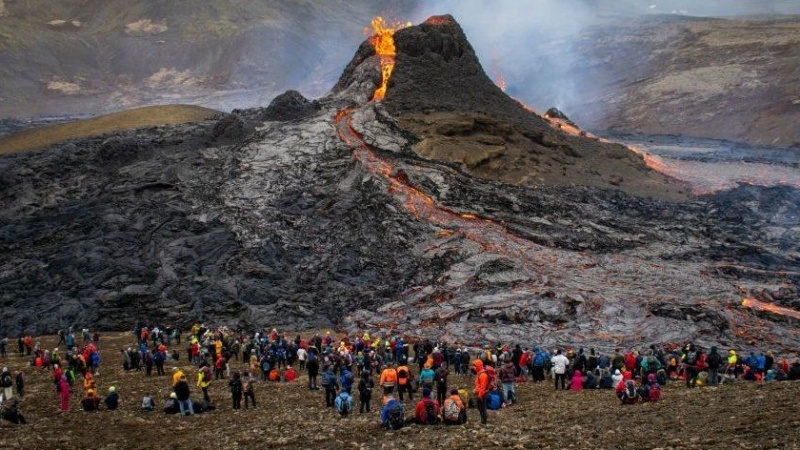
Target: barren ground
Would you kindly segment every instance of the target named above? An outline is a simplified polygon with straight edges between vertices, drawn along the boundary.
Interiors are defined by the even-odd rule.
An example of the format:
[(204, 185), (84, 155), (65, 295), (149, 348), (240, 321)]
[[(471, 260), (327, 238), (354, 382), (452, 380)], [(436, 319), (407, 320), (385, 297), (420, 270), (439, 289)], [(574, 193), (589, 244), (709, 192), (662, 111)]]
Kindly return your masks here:
[[(621, 407), (611, 391), (554, 392), (549, 385), (524, 384), (519, 390), (520, 403), (489, 415), (489, 426), (480, 426), (476, 409), (469, 410), (469, 424), (456, 427), (426, 427), (413, 425), (397, 432), (387, 432), (377, 428), (378, 412), (341, 419), (332, 411), (325, 409), (322, 391), (309, 391), (303, 386), (304, 374), (293, 384), (257, 385), (258, 410), (231, 410), (226, 383), (212, 382), (209, 393), (219, 408), (209, 413), (188, 417), (166, 416), (160, 412), (139, 412), (140, 399), (145, 392), (156, 393), (159, 408), (169, 393), (169, 377), (145, 378), (142, 373), (122, 371), (119, 349), (129, 344), (131, 334), (105, 336), (101, 342), (103, 365), (97, 381), (101, 393), (114, 384), (121, 396), (120, 410), (84, 413), (77, 407), (78, 394), (74, 394), (69, 414), (57, 414), (58, 400), (47, 374), (24, 367), (28, 382), (27, 394), (22, 404), (30, 423), (25, 426), (4, 424), (0, 434), (0, 448), (36, 449), (137, 448), (223, 449), (296, 448), (438, 448), (453, 449), (494, 447), (515, 448), (726, 449), (797, 448), (800, 437), (798, 415), (800, 407), (794, 400), (800, 391), (800, 384), (789, 382), (761, 385), (741, 383), (720, 387), (691, 390), (673, 384), (664, 389), (665, 402)], [(25, 360), (14, 353), (5, 363), (13, 370), (23, 367)], [(56, 344), (55, 337), (45, 337), (40, 340), (47, 349)], [(473, 379), (453, 377), (457, 386), (471, 385)], [(180, 365), (193, 380), (197, 373), (182, 360)], [(241, 364), (234, 362), (233, 369), (242, 370)], [(198, 389), (193, 389), (193, 397), (199, 397)]]
[(147, 127), (195, 122), (211, 118), (220, 113), (213, 110), (197, 106), (187, 105), (163, 105), (137, 108), (120, 112), (77, 121), (34, 128), (0, 139), (0, 154), (21, 152), (42, 149), (67, 140), (98, 136), (123, 131)]

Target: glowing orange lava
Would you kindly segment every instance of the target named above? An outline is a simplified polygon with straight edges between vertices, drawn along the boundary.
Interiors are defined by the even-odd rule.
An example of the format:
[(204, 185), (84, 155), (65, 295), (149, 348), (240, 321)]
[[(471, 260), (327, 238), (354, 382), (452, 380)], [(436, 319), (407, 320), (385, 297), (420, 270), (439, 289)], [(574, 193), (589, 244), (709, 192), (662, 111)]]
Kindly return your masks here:
[(385, 21), (383, 17), (377, 16), (371, 22), (373, 35), (369, 39), (371, 44), (374, 46), (376, 53), (380, 58), (380, 65), (382, 76), (381, 86), (376, 89), (373, 95), (373, 101), (379, 101), (384, 99), (388, 87), (388, 83), (395, 65), (396, 49), (394, 39), (394, 34), (397, 30), (412, 25), (409, 23), (389, 26)]
[(742, 306), (759, 311), (766, 311), (774, 314), (800, 319), (800, 311), (774, 305), (775, 304), (763, 302), (753, 298), (745, 298), (742, 302)]

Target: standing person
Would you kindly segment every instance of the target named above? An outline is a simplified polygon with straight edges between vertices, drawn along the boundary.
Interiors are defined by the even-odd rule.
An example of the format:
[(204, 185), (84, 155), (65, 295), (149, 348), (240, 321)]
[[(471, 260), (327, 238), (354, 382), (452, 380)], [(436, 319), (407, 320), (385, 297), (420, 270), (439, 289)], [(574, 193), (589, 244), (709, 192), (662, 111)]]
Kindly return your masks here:
[(439, 403), (439, 405), (443, 405), (445, 400), (447, 396), (448, 382), (449, 371), (447, 361), (442, 361), (442, 362), (435, 372), (436, 376), (435, 380), (436, 384), (437, 394), (437, 400)]
[(487, 403), (489, 388), (489, 377), (484, 368), (483, 362), (479, 359), (475, 359), (472, 364), (474, 372), (476, 373), (474, 388), (474, 393), (476, 397), (476, 402), (479, 412), (481, 420), (481, 424), (486, 424), (488, 419), (487, 412)]
[(322, 376), (322, 386), (325, 390), (326, 407), (334, 407), (336, 396), (337, 391), (339, 387), (336, 378), (336, 376), (332, 369), (330, 365), (326, 365), (323, 369)]
[(233, 373), (232, 379), (229, 382), (229, 387), (231, 391), (233, 409), (237, 410), (241, 409), (241, 403), (243, 392), (243, 386), (240, 374), (238, 371)]
[(24, 396), (25, 392), (25, 384), (24, 377), (22, 371), (17, 370), (16, 373), (15, 381), (16, 387), (16, 392), (18, 397), (21, 398)]
[(194, 411), (192, 401), (190, 397), (191, 395), (190, 388), (185, 376), (182, 375), (173, 389), (177, 400), (181, 415), (193, 415)]
[(306, 366), (308, 372), (309, 388), (311, 390), (318, 390), (317, 381), (318, 374), (319, 370), (319, 363), (318, 359), (313, 351), (309, 356)]
[(2, 386), (3, 392), (3, 398), (7, 401), (11, 401), (14, 397), (13, 390), (14, 392), (14, 381), (11, 373), (8, 367), (4, 367), (0, 376), (0, 386)]
[(569, 362), (568, 358), (561, 353), (561, 350), (556, 350), (556, 355), (552, 357), (551, 361), (553, 365), (553, 371), (555, 375), (555, 389), (558, 390), (559, 382), (560, 381), (562, 390), (566, 390), (566, 373)]
[(212, 379), (212, 372), (210, 367), (207, 363), (203, 363), (200, 368), (198, 375), (197, 387), (202, 391), (203, 395), (203, 399), (206, 403), (211, 404), (210, 398), (208, 392), (208, 388)]
[(695, 387), (698, 373), (697, 366), (698, 358), (698, 354), (693, 344), (687, 344), (683, 357), (682, 357), (684, 366), (686, 383), (686, 387)]
[(67, 380), (66, 376), (62, 376), (59, 382), (59, 390), (61, 403), (60, 404), (60, 412), (65, 412), (69, 411), (69, 400), (71, 392), (69, 384)]
[(226, 361), (222, 354), (218, 354), (216, 358), (215, 365), (215, 379), (218, 380), (225, 377)]
[(402, 363), (396, 368), (397, 378), (397, 390), (399, 397), (399, 399), (402, 403), (404, 393), (408, 394), (409, 399), (413, 401), (413, 392), (412, 385), (413, 381), (410, 370), (407, 365)]
[(245, 371), (242, 378), (243, 392), (245, 403), (245, 409), (247, 409), (249, 405), (249, 401), (252, 401), (252, 405), (255, 410), (256, 406), (256, 402), (254, 392), (254, 384), (255, 379), (251, 376), (249, 372)]
[(374, 387), (374, 383), (371, 377), (371, 371), (366, 369), (361, 372), (361, 377), (358, 386), (360, 407), (359, 411), (361, 415), (365, 412), (369, 413), (370, 411), (372, 390)]
[(304, 348), (300, 347), (297, 351), (297, 359), (299, 362), (299, 370), (301, 371), (305, 370), (306, 365), (306, 361), (308, 357), (308, 353)]
[(379, 383), (383, 389), (384, 393), (384, 402), (385, 404), (389, 395), (393, 393), (397, 382), (398, 376), (397, 372), (394, 368), (392, 363), (390, 361), (386, 363), (386, 367), (381, 374)]
[(516, 368), (511, 359), (511, 355), (505, 355), (504, 362), (500, 369), (499, 374), (500, 381), (502, 382), (504, 402), (509, 405), (515, 403), (516, 403)]
[(706, 359), (706, 363), (708, 367), (708, 382), (710, 386), (717, 386), (719, 382), (719, 371), (723, 364), (723, 359), (721, 355), (720, 355), (716, 346), (712, 346), (709, 354)]

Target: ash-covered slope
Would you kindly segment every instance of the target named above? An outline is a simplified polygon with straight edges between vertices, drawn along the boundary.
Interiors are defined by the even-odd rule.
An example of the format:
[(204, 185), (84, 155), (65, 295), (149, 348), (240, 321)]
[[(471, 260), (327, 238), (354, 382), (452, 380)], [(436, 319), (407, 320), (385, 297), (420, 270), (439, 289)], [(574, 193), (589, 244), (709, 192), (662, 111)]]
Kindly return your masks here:
[[(747, 293), (786, 306), (797, 306), (798, 255), (796, 221), (798, 197), (793, 189), (743, 188), (734, 193), (682, 202), (664, 202), (608, 189), (543, 182), (513, 184), (473, 177), (458, 166), (415, 154), (419, 133), (402, 128), (407, 116), (424, 110), (392, 114), (392, 102), (414, 103), (389, 89), (386, 104), (367, 102), (380, 80), (378, 58), (363, 44), (331, 95), (310, 103), (293, 92), (277, 98), (266, 111), (239, 111), (216, 122), (144, 130), (62, 144), (44, 151), (0, 158), (0, 334), (32, 329), (41, 332), (69, 325), (124, 329), (139, 318), (167, 322), (208, 321), (246, 327), (279, 325), (290, 329), (328, 325), (451, 339), (469, 343), (511, 340), (612, 346), (690, 339), (731, 343), (777, 335), (789, 346), (797, 343), (791, 328), (774, 315), (763, 320), (738, 306)], [(420, 48), (439, 49), (433, 42), (455, 24), (430, 23), (404, 31), (406, 36), (420, 35)], [(539, 158), (568, 151), (587, 141), (554, 133), (557, 143), (541, 146)], [(523, 131), (509, 117), (486, 110), (480, 116), (497, 124), (503, 139)], [(397, 76), (416, 74), (402, 50), (398, 56)], [(446, 83), (448, 66), (438, 76)], [(398, 49), (406, 48), (399, 33)]]

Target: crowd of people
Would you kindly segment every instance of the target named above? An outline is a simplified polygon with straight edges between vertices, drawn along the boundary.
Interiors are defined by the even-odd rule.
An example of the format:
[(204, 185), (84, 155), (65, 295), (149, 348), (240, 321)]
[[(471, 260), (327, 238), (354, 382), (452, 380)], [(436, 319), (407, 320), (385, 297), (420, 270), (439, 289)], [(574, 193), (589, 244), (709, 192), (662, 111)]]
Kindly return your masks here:
[[(393, 430), (409, 424), (464, 424), (467, 420), (469, 407), (475, 407), (480, 423), (488, 423), (488, 411), (510, 406), (517, 402), (517, 383), (550, 381), (556, 390), (613, 389), (622, 404), (662, 400), (661, 386), (678, 381), (690, 388), (744, 380), (759, 382), (800, 379), (800, 361), (791, 365), (786, 357), (777, 358), (770, 352), (741, 356), (733, 348), (723, 354), (714, 346), (706, 352), (690, 343), (683, 347), (651, 346), (640, 351), (616, 349), (612, 354), (601, 354), (592, 349), (546, 349), (516, 345), (473, 348), (425, 339), (409, 341), (399, 336), (371, 336), (368, 332), (336, 338), (329, 332), (304, 338), (297, 334), (293, 339), (275, 329), (270, 332), (241, 333), (225, 327), (214, 328), (196, 324), (182, 334), (179, 328), (138, 325), (130, 346), (120, 350), (123, 370), (140, 372), (146, 377), (167, 376), (166, 365), (173, 366), (170, 375), (171, 396), (163, 401), (164, 413), (190, 415), (214, 410), (222, 399), (212, 399), (209, 392), (210, 383), (226, 383), (232, 409), (257, 408), (256, 391), (259, 383), (299, 382), (302, 373), (309, 391), (324, 390), (324, 406), (345, 417), (356, 412), (363, 414), (373, 412), (373, 390), (380, 390), (380, 426)], [(69, 412), (73, 392), (82, 388), (80, 407), (83, 411), (119, 408), (121, 398), (113, 385), (101, 399), (96, 382), (100, 375), (100, 334), (69, 329), (60, 331), (58, 345), (65, 344), (63, 356), (58, 346), (49, 352), (29, 335), (18, 338), (18, 352), (28, 358), (27, 364), (49, 372), (59, 401), (58, 411)], [(21, 369), (13, 373), (6, 367), (0, 375), (2, 417), (19, 424), (26, 421), (19, 409), (19, 400), (25, 396), (25, 380)], [(158, 400), (148, 393), (141, 400), (142, 411), (156, 411)], [(0, 357), (7, 357), (8, 340), (0, 342)], [(192, 384), (202, 396), (192, 400)], [(406, 415), (406, 404), (414, 414)], [(185, 348), (185, 363), (180, 366)]]

